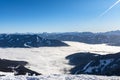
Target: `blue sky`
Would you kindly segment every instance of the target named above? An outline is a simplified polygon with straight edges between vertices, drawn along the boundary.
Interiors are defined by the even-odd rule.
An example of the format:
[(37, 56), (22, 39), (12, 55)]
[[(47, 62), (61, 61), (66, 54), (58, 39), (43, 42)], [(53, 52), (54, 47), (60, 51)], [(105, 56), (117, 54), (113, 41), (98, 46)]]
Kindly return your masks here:
[(115, 6), (112, 9), (102, 16), (99, 16), (118, 0), (0, 0), (0, 33), (13, 33), (17, 32), (20, 33), (31, 32), (35, 33), (42, 32), (71, 32), (76, 31), (81, 32), (85, 31), (100, 32), (115, 30), (120, 29), (120, 3), (119, 3)]

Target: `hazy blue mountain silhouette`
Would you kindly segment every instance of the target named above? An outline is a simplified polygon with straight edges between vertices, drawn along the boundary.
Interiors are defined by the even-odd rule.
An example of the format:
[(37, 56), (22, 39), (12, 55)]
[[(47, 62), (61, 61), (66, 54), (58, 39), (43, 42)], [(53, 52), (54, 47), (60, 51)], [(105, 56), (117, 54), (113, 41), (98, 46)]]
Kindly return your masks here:
[(85, 32), (73, 32), (59, 33), (44, 33), (39, 35), (43, 37), (45, 38), (52, 39), (54, 39), (64, 41), (74, 41), (86, 43), (91, 44), (102, 44), (103, 43), (114, 46), (120, 46), (120, 31), (118, 30), (116, 31), (112, 31), (103, 33), (99, 33)]

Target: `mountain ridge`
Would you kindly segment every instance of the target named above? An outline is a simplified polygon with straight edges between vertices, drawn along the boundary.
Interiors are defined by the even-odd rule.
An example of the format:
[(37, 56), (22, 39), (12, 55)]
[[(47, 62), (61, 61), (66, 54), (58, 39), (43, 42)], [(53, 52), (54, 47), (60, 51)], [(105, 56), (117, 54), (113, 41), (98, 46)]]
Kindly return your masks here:
[(10, 47), (19, 47), (23, 48), (38, 47), (43, 47), (48, 46), (46, 47), (59, 46), (68, 46), (68, 45), (61, 41), (53, 39), (47, 39), (43, 38), (36, 34), (0, 34), (0, 47), (5, 47), (3, 48)]
[(119, 74), (120, 68), (120, 60), (119, 55), (120, 57), (120, 51), (119, 53), (111, 54), (102, 55), (93, 53), (78, 53), (71, 55), (70, 55), (65, 58), (69, 60), (69, 64), (71, 65), (75, 65), (75, 67), (70, 70), (71, 72), (71, 74), (85, 74), (100, 75), (104, 75), (111, 76), (113, 75), (120, 76), (120, 72)]
[(115, 30), (117, 31), (112, 31), (100, 33), (85, 32), (73, 32), (59, 33), (44, 33), (40, 34), (41, 37), (49, 39), (54, 39), (64, 41), (74, 41), (86, 43), (91, 44), (103, 44), (103, 43), (114, 46), (120, 46), (120, 30)]

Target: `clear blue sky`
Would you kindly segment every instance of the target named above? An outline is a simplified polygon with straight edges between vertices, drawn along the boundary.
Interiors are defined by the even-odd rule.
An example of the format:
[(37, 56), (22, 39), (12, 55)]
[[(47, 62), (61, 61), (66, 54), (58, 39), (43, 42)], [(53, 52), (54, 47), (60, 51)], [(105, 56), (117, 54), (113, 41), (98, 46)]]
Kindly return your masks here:
[(0, 33), (12, 33), (17, 32), (21, 33), (28, 32), (68, 32), (78, 31), (80, 32), (87, 31), (98, 32), (115, 30), (120, 29), (120, 3), (119, 3), (115, 6), (112, 9), (102, 16), (99, 16), (118, 0), (0, 0)]

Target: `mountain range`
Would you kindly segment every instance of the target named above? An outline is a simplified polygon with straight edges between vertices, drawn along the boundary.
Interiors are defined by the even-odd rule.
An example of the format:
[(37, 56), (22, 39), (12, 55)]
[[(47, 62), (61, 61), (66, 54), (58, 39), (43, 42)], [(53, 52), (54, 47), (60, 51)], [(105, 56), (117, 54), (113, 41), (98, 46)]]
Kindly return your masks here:
[[(99, 54), (99, 50), (98, 50), (98, 54), (97, 54), (90, 52), (79, 52), (81, 49), (82, 51), (81, 47), (85, 48), (88, 50), (87, 47), (87, 46), (91, 47), (88, 49), (92, 50), (94, 48), (92, 44), (108, 44), (106, 49), (110, 47), (111, 50), (114, 46), (120, 46), (120, 31), (118, 30), (119, 31), (114, 31), (102, 33), (98, 33), (84, 32), (80, 33), (80, 32), (59, 33), (52, 33), (34, 34), (0, 34), (0, 41), (1, 53), (0, 55), (4, 57), (8, 56), (9, 58), (10, 57), (8, 61), (5, 57), (5, 59), (0, 59), (0, 71), (5, 72), (12, 72), (16, 75), (24, 75), (27, 73), (29, 73), (29, 75), (33, 75), (34, 74), (39, 75), (43, 73), (35, 71), (34, 71), (26, 67), (27, 64), (31, 65), (29, 61), (30, 58), (32, 62), (34, 62), (32, 58), (36, 58), (36, 59), (35, 63), (43, 60), (43, 61), (45, 64), (44, 60), (48, 60), (49, 64), (51, 62), (54, 66), (55, 65), (57, 61), (53, 59), (52, 58), (58, 59), (61, 55), (65, 55), (64, 52), (67, 51), (67, 56), (64, 56), (64, 58), (60, 58), (58, 61), (61, 61), (61, 59), (65, 60), (69, 61), (68, 65), (75, 66), (70, 69), (70, 74), (88, 74), (101, 75), (114, 76), (112, 75), (120, 76), (120, 60), (119, 55), (120, 57), (120, 52), (112, 54), (108, 54), (104, 55)], [(62, 41), (75, 41), (79, 43), (80, 42), (87, 43), (89, 44), (74, 44), (70, 46), (68, 45), (69, 44)], [(25, 59), (25, 61), (16, 61), (12, 60), (11, 56), (13, 56), (13, 53), (16, 59)], [(19, 54), (21, 48), (29, 48), (29, 49), (27, 49)], [(51, 53), (55, 53), (55, 57), (53, 57), (54, 55), (51, 56), (50, 52)], [(33, 50), (31, 49), (32, 47), (36, 47), (37, 48), (34, 50), (33, 48)], [(62, 46), (69, 46), (67, 47), (58, 48)], [(74, 49), (77, 53), (72, 53)], [(95, 48), (94, 51), (97, 52), (96, 46)], [(45, 48), (38, 48), (39, 47), (46, 47), (48, 48)], [(22, 58), (25, 54), (27, 57)], [(103, 48), (104, 47), (97, 46), (99, 48)], [(57, 63), (57, 67), (63, 65), (58, 65)], [(14, 48), (18, 48), (16, 52), (15, 51), (16, 49)], [(54, 47), (55, 48), (50, 48), (47, 47)], [(30, 54), (32, 55), (31, 58), (29, 54)], [(47, 51), (47, 49), (48, 49), (50, 50)], [(101, 50), (100, 50), (100, 51), (105, 52)], [(24, 52), (24, 55), (20, 55), (23, 54)], [(61, 53), (60, 54), (60, 55), (57, 54)], [(68, 42), (71, 43), (73, 42)], [(82, 46), (85, 45), (84, 47)], [(5, 49), (8, 48), (10, 49)], [(57, 49), (56, 51), (54, 50)], [(35, 51), (36, 50), (37, 49), (37, 51)], [(46, 57), (47, 55), (47, 59)]]
[(23, 48), (38, 47), (53, 46), (68, 46), (68, 45), (61, 41), (52, 39), (47, 39), (43, 38), (36, 34), (0, 34), (0, 47), (19, 47)]
[(120, 46), (120, 30), (115, 30), (117, 31), (112, 31), (100, 33), (85, 32), (73, 32), (59, 33), (44, 33), (40, 34), (40, 36), (48, 39), (54, 39), (64, 41), (74, 41), (86, 43), (91, 44), (104, 44), (104, 43), (109, 45), (116, 46)]
[(61, 41), (74, 41), (86, 43), (91, 44), (106, 44), (114, 46), (120, 46), (120, 32), (118, 29), (117, 31), (113, 31), (101, 33), (84, 32), (74, 32), (58, 33), (45, 33), (37, 34), (39, 33), (35, 34), (0, 34), (0, 47), (21, 47), (25, 48), (36, 47), (41, 47), (50, 46), (48, 47), (57, 46), (69, 46), (65, 43)]

